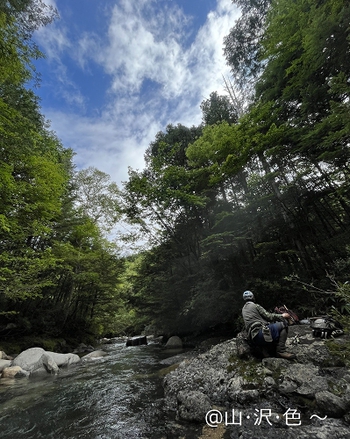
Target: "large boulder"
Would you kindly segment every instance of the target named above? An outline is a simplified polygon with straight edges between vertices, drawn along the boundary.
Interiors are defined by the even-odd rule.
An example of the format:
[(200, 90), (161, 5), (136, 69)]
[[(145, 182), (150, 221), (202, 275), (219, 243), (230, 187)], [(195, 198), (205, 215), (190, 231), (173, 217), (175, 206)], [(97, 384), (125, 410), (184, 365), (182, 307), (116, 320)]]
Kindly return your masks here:
[(38, 347), (34, 347), (26, 350), (20, 353), (13, 361), (13, 366), (18, 366), (27, 371), (31, 373), (44, 372), (48, 372), (53, 374), (57, 374), (59, 370), (58, 366), (53, 359), (50, 354), (43, 349)]
[(71, 353), (64, 354), (47, 351), (47, 354), (49, 354), (57, 365), (59, 367), (65, 367), (70, 366), (70, 365), (79, 363), (81, 360), (79, 356), (77, 354)]
[(126, 344), (127, 348), (129, 346), (136, 346), (143, 345), (147, 345), (147, 336), (137, 336), (127, 339)]
[(178, 415), (180, 419), (187, 421), (195, 421), (199, 422), (204, 420), (206, 415), (211, 409), (212, 405), (210, 399), (206, 395), (199, 391), (180, 391), (177, 396), (178, 406)]
[(182, 349), (183, 345), (182, 340), (177, 336), (173, 336), (169, 338), (165, 346), (168, 349)]
[(322, 375), (320, 369), (312, 364), (298, 364), (289, 364), (286, 369), (281, 369), (279, 380), (279, 391), (283, 394), (294, 393), (307, 398), (311, 399), (315, 398), (315, 393), (327, 390), (329, 385), (326, 377)]
[(176, 409), (177, 405), (177, 396), (180, 391), (194, 391), (198, 390), (207, 395), (214, 404), (224, 404), (227, 398), (227, 392), (230, 380), (235, 375), (235, 371), (230, 366), (230, 357), (236, 356), (236, 344), (235, 340), (231, 340), (218, 345), (208, 351), (199, 355), (192, 359), (187, 359), (180, 363), (179, 367), (174, 371), (166, 375), (163, 383), (164, 387), (167, 406), (171, 409)]
[[(310, 328), (300, 325), (291, 331), (287, 350), (297, 354), (297, 358), (292, 361), (274, 357), (259, 359), (249, 356), (245, 358), (237, 355), (237, 345), (235, 339), (217, 345), (206, 352), (198, 355), (194, 358), (182, 361), (177, 368), (166, 375), (164, 379), (165, 406), (169, 409), (176, 411), (181, 419), (205, 421), (199, 401), (209, 401), (222, 412), (222, 423), (226, 418), (227, 407), (234, 407), (237, 412), (242, 414), (242, 424), (228, 422), (226, 426), (232, 437), (273, 439), (278, 436), (284, 439), (333, 438), (350, 438), (349, 428), (350, 416), (350, 372), (348, 367), (338, 364), (329, 351), (325, 341), (313, 338)], [(261, 425), (255, 421), (258, 414), (269, 413), (269, 422), (265, 419)], [(349, 338), (343, 337), (344, 341), (349, 342)], [(300, 423), (292, 424), (294, 422), (300, 419)], [(296, 418), (289, 418), (295, 414)]]
[(349, 404), (341, 398), (328, 391), (321, 391), (316, 393), (315, 397), (316, 401), (316, 405), (320, 413), (328, 416), (334, 418), (340, 418), (345, 415), (348, 410)]
[(4, 371), (2, 370), (4, 369), (11, 366), (12, 362), (11, 360), (6, 360), (0, 359), (0, 372)]
[(4, 368), (1, 375), (2, 378), (14, 378), (25, 377), (29, 376), (29, 372), (24, 370), (19, 366), (9, 366), (11, 367)]
[(13, 360), (13, 357), (7, 355), (4, 351), (0, 351), (0, 360)]
[(83, 361), (93, 361), (99, 359), (100, 359), (105, 356), (108, 355), (107, 352), (106, 352), (102, 350), (97, 350), (92, 352), (88, 354), (87, 354), (80, 359)]

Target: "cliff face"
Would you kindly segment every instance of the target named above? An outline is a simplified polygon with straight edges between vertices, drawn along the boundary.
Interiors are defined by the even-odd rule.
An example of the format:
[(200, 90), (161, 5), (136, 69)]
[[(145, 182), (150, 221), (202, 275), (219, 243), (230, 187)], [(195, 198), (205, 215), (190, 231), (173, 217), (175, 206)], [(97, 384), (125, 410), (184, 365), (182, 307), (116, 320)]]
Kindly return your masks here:
[[(340, 357), (331, 354), (326, 341), (314, 337), (309, 326), (299, 325), (290, 327), (287, 349), (297, 355), (296, 360), (290, 361), (274, 357), (259, 359), (251, 356), (244, 359), (237, 357), (236, 339), (221, 343), (194, 358), (181, 362), (177, 369), (167, 375), (164, 380), (165, 399), (168, 409), (176, 411), (178, 419), (203, 423), (205, 433), (203, 437), (248, 438), (290, 438), (306, 439), (315, 438), (350, 438), (350, 372)], [(349, 337), (344, 335), (332, 341), (341, 349), (349, 344)]]

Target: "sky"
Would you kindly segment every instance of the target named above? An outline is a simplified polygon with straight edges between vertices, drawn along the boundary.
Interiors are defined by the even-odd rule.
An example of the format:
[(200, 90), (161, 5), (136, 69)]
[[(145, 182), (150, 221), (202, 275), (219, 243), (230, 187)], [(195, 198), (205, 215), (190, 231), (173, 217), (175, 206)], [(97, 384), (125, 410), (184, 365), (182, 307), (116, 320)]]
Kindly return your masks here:
[(42, 112), (65, 147), (73, 149), (75, 153), (74, 162), (78, 170), (93, 166), (110, 175), (120, 188), (128, 178), (128, 168), (141, 171), (144, 167), (144, 153), (159, 131), (165, 131), (167, 125), (180, 123), (188, 127), (201, 124), (200, 103), (214, 91), (225, 94), (223, 76), (230, 78), (229, 70), (223, 55), (223, 39), (234, 25), (239, 13), (231, 0), (44, 0), (58, 9), (60, 18), (48, 26), (35, 32), (35, 39), (46, 58), (36, 62), (36, 67), (41, 76), (41, 86), (35, 91), (41, 99)]

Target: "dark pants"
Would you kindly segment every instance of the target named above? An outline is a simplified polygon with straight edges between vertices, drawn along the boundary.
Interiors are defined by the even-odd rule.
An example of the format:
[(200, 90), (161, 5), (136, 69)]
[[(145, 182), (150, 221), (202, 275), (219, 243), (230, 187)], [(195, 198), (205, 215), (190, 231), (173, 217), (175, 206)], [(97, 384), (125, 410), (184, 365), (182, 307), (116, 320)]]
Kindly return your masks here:
[(259, 332), (252, 340), (255, 345), (262, 347), (267, 346), (271, 346), (272, 343), (276, 344), (276, 352), (279, 353), (285, 352), (286, 349), (285, 344), (287, 339), (288, 331), (288, 327), (286, 323), (282, 322), (273, 323), (268, 325), (270, 329), (271, 334), (273, 341), (271, 342), (266, 342), (263, 336), (262, 328)]

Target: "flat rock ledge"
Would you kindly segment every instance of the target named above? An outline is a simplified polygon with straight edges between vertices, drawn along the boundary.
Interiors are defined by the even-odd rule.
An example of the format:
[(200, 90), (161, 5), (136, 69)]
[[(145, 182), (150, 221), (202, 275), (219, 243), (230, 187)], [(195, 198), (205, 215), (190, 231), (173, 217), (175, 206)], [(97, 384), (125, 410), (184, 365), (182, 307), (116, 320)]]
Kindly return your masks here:
[[(309, 327), (302, 325), (290, 327), (290, 333), (287, 345), (288, 350), (296, 354), (298, 359), (291, 361), (273, 357), (261, 359), (251, 357), (244, 359), (237, 357), (236, 339), (221, 343), (194, 358), (183, 360), (176, 369), (165, 376), (163, 383), (167, 410), (175, 412), (177, 420), (202, 424), (205, 438), (242, 438), (246, 439), (257, 438), (271, 439), (279, 438), (318, 439), (350, 439), (350, 371), (331, 355), (324, 340), (314, 338)], [(346, 335), (334, 340), (340, 344), (350, 342)]]

